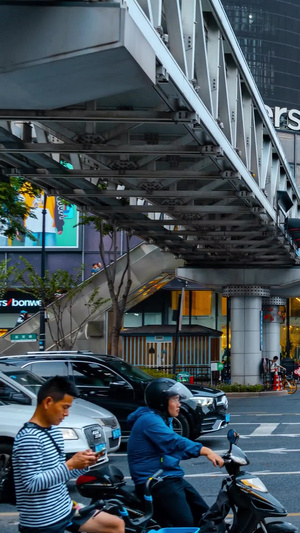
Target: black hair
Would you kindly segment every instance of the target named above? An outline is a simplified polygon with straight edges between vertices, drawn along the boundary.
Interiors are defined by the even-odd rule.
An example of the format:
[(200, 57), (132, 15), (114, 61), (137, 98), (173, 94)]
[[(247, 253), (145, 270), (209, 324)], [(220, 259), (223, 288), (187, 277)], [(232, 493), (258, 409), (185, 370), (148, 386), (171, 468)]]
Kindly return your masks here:
[(273, 359), (274, 360), (278, 360), (278, 356), (274, 356)]
[(56, 375), (45, 382), (41, 387), (38, 392), (37, 397), (37, 404), (40, 405), (44, 399), (50, 396), (55, 402), (62, 400), (65, 395), (69, 395), (73, 397), (78, 397), (79, 393), (74, 383), (65, 377)]

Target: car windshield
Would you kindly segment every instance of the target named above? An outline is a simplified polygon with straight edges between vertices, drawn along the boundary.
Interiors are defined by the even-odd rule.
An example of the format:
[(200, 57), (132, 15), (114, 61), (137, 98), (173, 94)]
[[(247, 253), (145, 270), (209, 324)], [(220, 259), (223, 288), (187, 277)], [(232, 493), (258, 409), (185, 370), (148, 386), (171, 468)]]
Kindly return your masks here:
[(9, 377), (25, 387), (32, 392), (36, 394), (41, 386), (43, 384), (44, 380), (36, 375), (26, 370), (20, 369), (15, 368), (10, 370), (6, 369), (2, 369), (3, 374), (7, 375)]
[(134, 367), (127, 363), (121, 360), (115, 359), (112, 361), (110, 361), (110, 367), (111, 367), (116, 371), (121, 374), (125, 377), (129, 378), (134, 381), (151, 381), (153, 378), (148, 374), (142, 370), (137, 367)]

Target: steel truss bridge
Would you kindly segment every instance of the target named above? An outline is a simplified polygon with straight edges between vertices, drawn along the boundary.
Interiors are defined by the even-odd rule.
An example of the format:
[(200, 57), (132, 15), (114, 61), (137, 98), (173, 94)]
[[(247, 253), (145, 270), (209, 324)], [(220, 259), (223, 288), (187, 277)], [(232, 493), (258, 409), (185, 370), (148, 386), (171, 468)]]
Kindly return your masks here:
[(2, 176), (21, 175), (54, 195), (59, 195), (73, 202), (82, 210), (94, 213), (185, 261), (187, 266), (287, 267), (299, 264), (296, 246), (285, 228), (286, 217), (298, 218), (300, 198), (298, 189), (256, 86), (219, 0), (124, 0), (79, 2), (75, 1), (12, 1), (0, 3), (0, 32), (2, 43), (0, 54), (0, 164)]

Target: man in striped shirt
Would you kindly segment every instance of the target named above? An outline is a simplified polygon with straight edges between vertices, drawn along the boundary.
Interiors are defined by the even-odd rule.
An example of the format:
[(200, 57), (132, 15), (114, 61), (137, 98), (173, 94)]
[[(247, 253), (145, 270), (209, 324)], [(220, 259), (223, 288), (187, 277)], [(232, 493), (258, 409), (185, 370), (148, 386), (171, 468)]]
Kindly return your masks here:
[(67, 529), (75, 533), (79, 532), (96, 533), (124, 533), (124, 521), (118, 517), (104, 512), (93, 511), (83, 518), (74, 516), (73, 505), (66, 484), (70, 478), (77, 477), (97, 462), (97, 454), (89, 450), (76, 453), (69, 461), (65, 460), (63, 436), (57, 427), (68, 414), (74, 398), (79, 395), (74, 384), (62, 376), (56, 376), (43, 384), (38, 393), (37, 400), (37, 406), (32, 418), (18, 434), (15, 439), (12, 456), (17, 504), (20, 517), (19, 529), (20, 533), (62, 533)]

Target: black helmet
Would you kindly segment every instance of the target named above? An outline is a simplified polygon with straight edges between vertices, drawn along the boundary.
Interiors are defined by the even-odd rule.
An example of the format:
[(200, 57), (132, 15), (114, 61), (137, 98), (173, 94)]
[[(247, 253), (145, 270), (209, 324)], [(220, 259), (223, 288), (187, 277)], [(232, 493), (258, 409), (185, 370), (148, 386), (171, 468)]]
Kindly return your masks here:
[(168, 378), (157, 378), (150, 382), (145, 391), (144, 399), (147, 406), (151, 408), (159, 411), (163, 413), (167, 413), (168, 409), (168, 400), (173, 396), (179, 395), (181, 400), (186, 399), (192, 396), (192, 394), (187, 387), (186, 387), (181, 383), (177, 382), (172, 379)]

